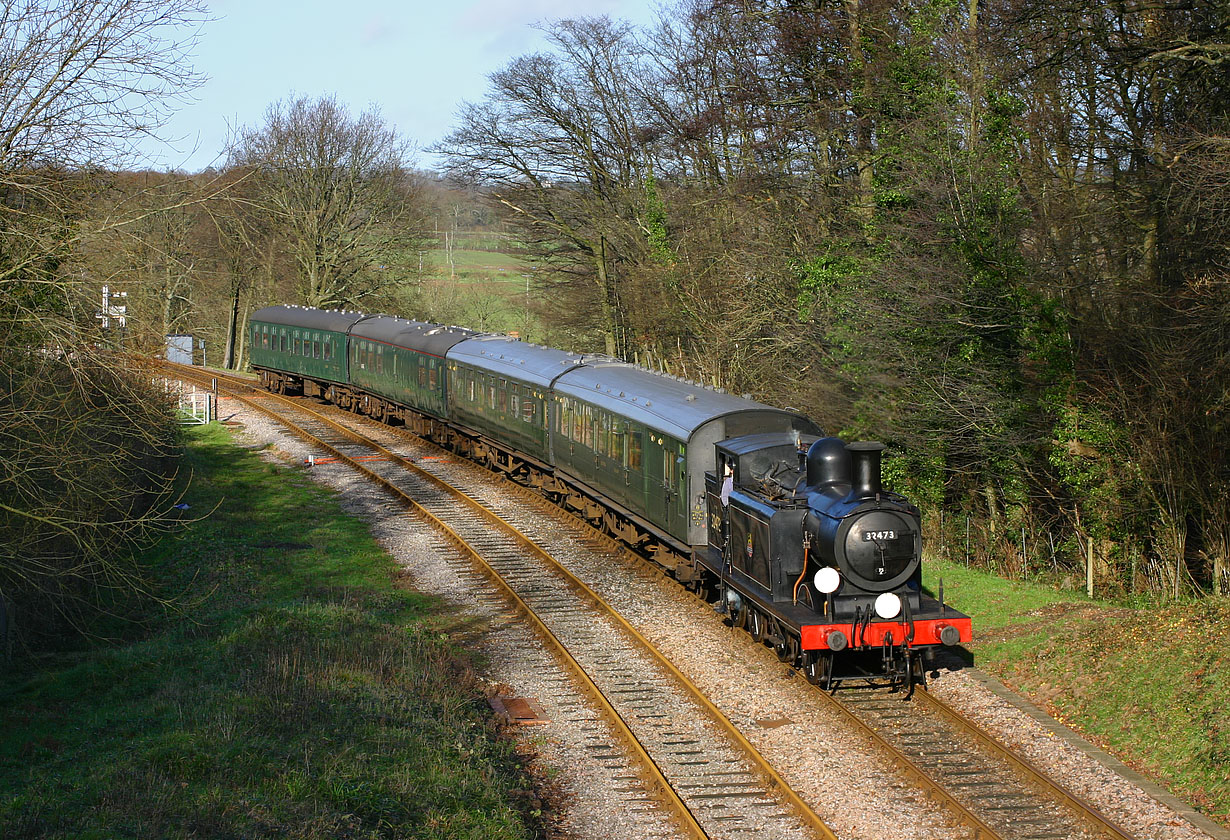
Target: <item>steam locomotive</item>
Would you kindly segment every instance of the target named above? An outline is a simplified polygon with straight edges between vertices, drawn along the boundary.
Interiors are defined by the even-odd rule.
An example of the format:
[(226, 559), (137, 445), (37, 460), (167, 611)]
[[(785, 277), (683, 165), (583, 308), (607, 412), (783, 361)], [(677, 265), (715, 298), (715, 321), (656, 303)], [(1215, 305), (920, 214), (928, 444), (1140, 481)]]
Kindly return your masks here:
[(789, 663), (826, 688), (854, 678), (900, 686), (920, 681), (936, 650), (971, 640), (970, 619), (922, 589), (920, 513), (906, 498), (881, 488), (881, 444), (849, 443), (823, 435), (809, 418), (603, 356), (571, 353), (502, 336), (381, 315), (271, 305), (254, 313), (249, 324), (252, 365), (269, 391), (310, 395), (410, 430), (534, 489), (660, 565)]
[(972, 640), (971, 618), (946, 606), (941, 585), (938, 600), (923, 594), (921, 582), (921, 526), (919, 510), (902, 496), (884, 490), (881, 483), (882, 444), (767, 433), (727, 439), (716, 445), (718, 469), (707, 476), (708, 545), (697, 553), (698, 559), (719, 582), (720, 608), (756, 639), (772, 644), (783, 658), (797, 664), (811, 681), (831, 688), (846, 679), (883, 679), (896, 686), (922, 680), (938, 646), (952, 646)]

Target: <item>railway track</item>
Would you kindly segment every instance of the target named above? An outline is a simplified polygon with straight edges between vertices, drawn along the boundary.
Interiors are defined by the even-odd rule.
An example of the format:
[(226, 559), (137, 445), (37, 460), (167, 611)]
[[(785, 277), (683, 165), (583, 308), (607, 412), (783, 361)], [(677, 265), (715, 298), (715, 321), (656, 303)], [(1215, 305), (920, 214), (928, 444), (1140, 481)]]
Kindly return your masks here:
[(938, 698), (920, 689), (906, 702), (899, 696), (855, 689), (832, 696), (817, 691), (852, 723), (894, 756), (901, 770), (957, 815), (980, 838), (1003, 838), (1007, 840), (1075, 840), (1079, 838), (1105, 838), (1131, 840), (1130, 836), (1087, 803), (1072, 794)]
[[(522, 498), (533, 501), (539, 513), (487, 499), (479, 486), (464, 490), (473, 505), (468, 521), (452, 527), (448, 510), (440, 509), (440, 520), (458, 543), (470, 541), (497, 575), (506, 575), (510, 595), (546, 636), (557, 639), (579, 679), (595, 697), (610, 691), (609, 714), (626, 725), (624, 737), (650, 774), (649, 786), (676, 811), (692, 836), (765, 836), (762, 829), (740, 824), (739, 813), (758, 813), (790, 836), (795, 829), (825, 837), (834, 836), (763, 760), (734, 726), (697, 691), (679, 688), (687, 680), (663, 655), (611, 646), (613, 638), (641, 638), (636, 629), (615, 614), (604, 618), (601, 631), (591, 613), (578, 608), (576, 598), (560, 599), (562, 590), (580, 594), (579, 600), (594, 605), (602, 600), (557, 563), (545, 578), (543, 551), (525, 534), (534, 532), (534, 519), (549, 504), (531, 491), (512, 485)], [(844, 690), (837, 698), (813, 688), (819, 703), (832, 706), (931, 798), (945, 806), (972, 837), (1011, 840), (1100, 837), (1128, 840), (1126, 833), (927, 692), (918, 690), (908, 703), (898, 695)], [(440, 476), (459, 481), (445, 461), (411, 463), (390, 453), (387, 478), (354, 461), (353, 465), (383, 482), (407, 483), (391, 473), (411, 471), (424, 483), (406, 493), (423, 493), (428, 515), (445, 495)], [(322, 443), (369, 453), (371, 444), (318, 411), (301, 407), (316, 417), (306, 424), (321, 423)], [(260, 400), (294, 401), (265, 393), (246, 380), (223, 378), (223, 388), (247, 389)], [(705, 731), (725, 721), (725, 744), (709, 743)], [(370, 423), (388, 433), (400, 433), (395, 429), (339, 411), (349, 423)], [(614, 541), (594, 530), (594, 542), (614, 547)], [(596, 755), (612, 758), (605, 743), (595, 744)], [(494, 536), (497, 521), (505, 526), (505, 537)]]
[[(475, 564), (534, 625), (587, 695), (598, 705), (634, 757), (645, 786), (629, 786), (628, 807), (642, 806), (646, 790), (672, 812), (679, 827), (690, 836), (702, 838), (832, 838), (836, 836), (720, 711), (679, 671), (605, 601), (524, 534), (477, 499), (450, 486), (426, 470), (299, 401), (268, 394), (245, 380), (215, 376), (219, 388), (287, 426), (293, 433), (381, 485), (433, 522), (459, 550), (457, 574), (473, 576)], [(599, 739), (592, 745), (594, 761), (625, 762), (623, 751)], [(185, 371), (177, 375), (205, 384)]]

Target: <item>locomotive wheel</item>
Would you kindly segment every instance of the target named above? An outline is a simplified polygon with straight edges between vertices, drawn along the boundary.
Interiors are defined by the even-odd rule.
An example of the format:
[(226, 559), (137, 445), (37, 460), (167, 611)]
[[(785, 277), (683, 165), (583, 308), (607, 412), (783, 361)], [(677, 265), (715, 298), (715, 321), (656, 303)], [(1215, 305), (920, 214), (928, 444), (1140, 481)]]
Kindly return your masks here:
[(823, 651), (813, 651), (805, 654), (805, 661), (802, 670), (807, 681), (814, 685), (824, 685), (831, 671), (831, 655)]
[(794, 665), (799, 662), (801, 650), (801, 646), (799, 638), (785, 633), (783, 628), (779, 627), (779, 632), (783, 641), (779, 644), (775, 645), (775, 651), (780, 661), (784, 663)]
[(766, 636), (765, 618), (755, 609), (748, 610), (747, 625), (747, 629), (753, 640), (758, 643), (763, 643)]

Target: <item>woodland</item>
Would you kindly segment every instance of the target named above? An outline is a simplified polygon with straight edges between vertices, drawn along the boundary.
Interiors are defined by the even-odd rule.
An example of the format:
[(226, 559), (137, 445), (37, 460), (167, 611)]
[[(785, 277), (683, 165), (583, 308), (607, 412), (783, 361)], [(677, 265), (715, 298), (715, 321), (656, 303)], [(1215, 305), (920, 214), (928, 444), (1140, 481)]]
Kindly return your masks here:
[[(182, 31), (206, 14), (195, 0), (64, 2), (7, 6), (0, 43), (0, 489), (0, 602), (71, 624), (79, 611), (139, 582), (95, 533), (106, 522), (131, 542), (173, 520), (169, 478), (154, 468), (173, 451), (173, 419), (145, 384), (129, 381), (110, 351), (157, 352), (166, 334), (187, 333), (204, 342), (209, 364), (243, 368), (246, 316), (272, 301), (439, 318), (425, 275), (455, 233), (490, 234), (521, 260), (541, 339), (572, 349), (604, 353), (810, 414), (830, 433), (888, 444), (887, 481), (924, 508), (930, 550), (1013, 577), (1042, 577), (1120, 597), (1190, 598), (1230, 595), (1230, 62), (1230, 5), (1214, 0), (964, 0), (681, 0), (646, 29), (601, 16), (544, 23), (550, 49), (516, 58), (492, 76), (484, 99), (460, 105), (453, 132), (428, 150), (438, 163), (430, 172), (375, 108), (359, 113), (327, 94), (273, 102), (261, 123), (237, 129), (218, 166), (199, 173), (138, 171), (123, 151), (197, 84)], [(98, 293), (104, 283), (128, 292), (125, 327), (101, 327)], [(118, 405), (128, 412), (119, 429), (84, 421)], [(114, 491), (137, 474), (158, 494)]]

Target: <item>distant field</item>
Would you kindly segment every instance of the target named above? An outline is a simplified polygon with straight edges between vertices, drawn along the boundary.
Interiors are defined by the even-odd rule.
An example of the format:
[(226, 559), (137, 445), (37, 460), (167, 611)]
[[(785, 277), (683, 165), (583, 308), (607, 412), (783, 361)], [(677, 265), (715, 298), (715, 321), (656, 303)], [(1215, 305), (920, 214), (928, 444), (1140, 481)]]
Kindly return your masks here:
[[(515, 255), (494, 251), (459, 249), (453, 249), (453, 261), (457, 271), (509, 273), (528, 272), (531, 268)], [(437, 273), (445, 276), (449, 274), (448, 255), (444, 249), (436, 249), (426, 253)]]
[(451, 266), (445, 249), (435, 249), (424, 253), (424, 278), (411, 307), (423, 317), (433, 320), (466, 326), (486, 331), (514, 333), (523, 338), (531, 338), (543, 332), (540, 322), (530, 310), (533, 292), (527, 285), (533, 269), (516, 255), (496, 251), (467, 249), (453, 249)]

